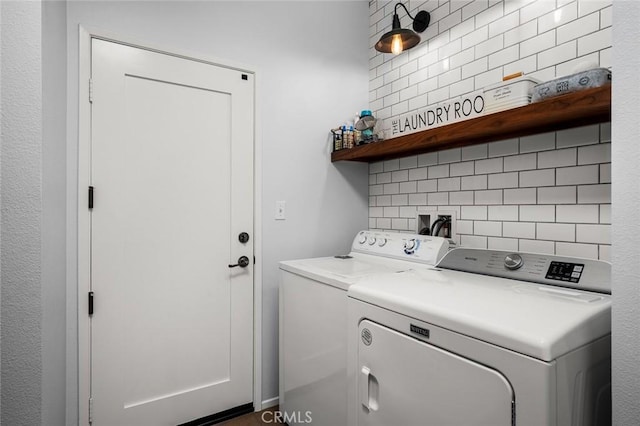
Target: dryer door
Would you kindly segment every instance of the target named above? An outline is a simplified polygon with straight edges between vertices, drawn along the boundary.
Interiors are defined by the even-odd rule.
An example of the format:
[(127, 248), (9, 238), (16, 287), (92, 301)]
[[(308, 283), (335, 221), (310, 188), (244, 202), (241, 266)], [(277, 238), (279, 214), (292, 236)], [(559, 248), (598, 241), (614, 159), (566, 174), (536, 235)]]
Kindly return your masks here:
[(497, 371), (365, 319), (359, 324), (360, 338), (358, 348), (358, 425), (401, 426), (426, 425), (449, 426), (512, 426), (512, 403), (514, 399), (513, 390), (505, 377)]

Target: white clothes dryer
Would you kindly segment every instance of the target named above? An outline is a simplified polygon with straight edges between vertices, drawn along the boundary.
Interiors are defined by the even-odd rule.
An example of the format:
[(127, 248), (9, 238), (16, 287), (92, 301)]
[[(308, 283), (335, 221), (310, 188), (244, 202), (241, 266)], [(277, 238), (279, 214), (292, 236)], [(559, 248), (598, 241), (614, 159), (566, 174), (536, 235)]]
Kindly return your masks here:
[(607, 262), (546, 255), (459, 248), (449, 251), (436, 268), (372, 276), (353, 285), (349, 290), (349, 426), (419, 426), (576, 426), (609, 425), (611, 421), (610, 378), (611, 358), (611, 329), (610, 266)]
[(448, 250), (448, 240), (437, 237), (389, 232), (361, 231), (354, 238), (349, 255), (285, 261), (280, 263), (279, 316), (279, 402), (284, 421), (290, 425), (311, 423), (316, 426), (345, 426), (347, 421), (347, 288), (364, 278), (386, 273), (428, 268), (436, 264)]

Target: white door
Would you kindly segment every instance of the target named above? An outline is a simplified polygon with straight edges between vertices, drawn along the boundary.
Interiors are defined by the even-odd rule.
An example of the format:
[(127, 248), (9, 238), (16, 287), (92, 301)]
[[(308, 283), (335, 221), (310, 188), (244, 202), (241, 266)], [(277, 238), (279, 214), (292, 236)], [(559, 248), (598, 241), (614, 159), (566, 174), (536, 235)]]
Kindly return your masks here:
[(514, 395), (508, 380), (499, 372), (464, 358), (372, 322), (365, 320), (360, 323), (359, 330), (361, 338), (358, 344), (358, 426), (415, 426), (419, 425), (448, 426), (512, 426), (512, 406)]
[[(91, 320), (91, 415), (94, 425), (175, 425), (252, 402), (253, 362), (253, 78), (250, 74), (193, 60), (92, 39), (92, 99), (91, 184), (94, 190), (91, 218), (91, 289), (94, 294), (94, 310)], [(251, 260), (246, 267), (229, 268), (242, 255)], [(250, 234), (249, 242), (241, 243), (238, 236), (242, 231)]]

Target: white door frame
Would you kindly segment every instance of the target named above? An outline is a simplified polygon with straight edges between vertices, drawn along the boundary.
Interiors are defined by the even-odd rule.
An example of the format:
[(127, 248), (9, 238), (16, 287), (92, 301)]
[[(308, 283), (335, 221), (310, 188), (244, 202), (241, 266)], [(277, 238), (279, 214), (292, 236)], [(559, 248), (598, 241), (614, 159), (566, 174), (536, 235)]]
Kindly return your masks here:
[[(78, 353), (78, 421), (80, 425), (88, 425), (90, 386), (90, 320), (88, 314), (88, 294), (90, 287), (90, 212), (88, 208), (88, 188), (90, 183), (91, 111), (89, 100), (89, 82), (91, 75), (91, 39), (95, 38), (218, 66), (234, 69), (255, 75), (254, 98), (254, 235), (254, 252), (255, 256), (254, 277), (254, 322), (253, 403), (256, 411), (262, 410), (262, 255), (261, 178), (262, 164), (262, 141), (260, 135), (261, 123), (259, 97), (260, 78), (256, 68), (217, 58), (205, 57), (200, 54), (177, 53), (184, 49), (170, 49), (165, 46), (155, 46), (151, 43), (143, 43), (121, 35), (79, 26), (79, 55), (78, 142), (77, 187), (73, 181), (73, 176), (69, 177), (70, 181), (68, 187), (77, 192), (77, 270), (78, 278), (77, 287)], [(69, 218), (75, 212), (69, 211)]]

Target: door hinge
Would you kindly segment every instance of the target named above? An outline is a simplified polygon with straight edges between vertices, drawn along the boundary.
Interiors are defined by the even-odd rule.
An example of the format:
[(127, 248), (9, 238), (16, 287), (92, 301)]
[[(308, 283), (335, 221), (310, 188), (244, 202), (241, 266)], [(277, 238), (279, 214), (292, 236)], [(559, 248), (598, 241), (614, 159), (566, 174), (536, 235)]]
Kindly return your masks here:
[(89, 424), (93, 422), (92, 416), (93, 406), (93, 398), (89, 398), (88, 417)]
[(88, 292), (88, 315), (91, 316), (93, 315), (94, 311), (94, 293), (95, 292), (92, 291)]
[(89, 79), (89, 102), (92, 103), (93, 103), (93, 94), (94, 88), (93, 79)]
[(93, 186), (89, 186), (88, 191), (88, 207), (89, 209), (93, 209), (94, 201), (94, 188)]

